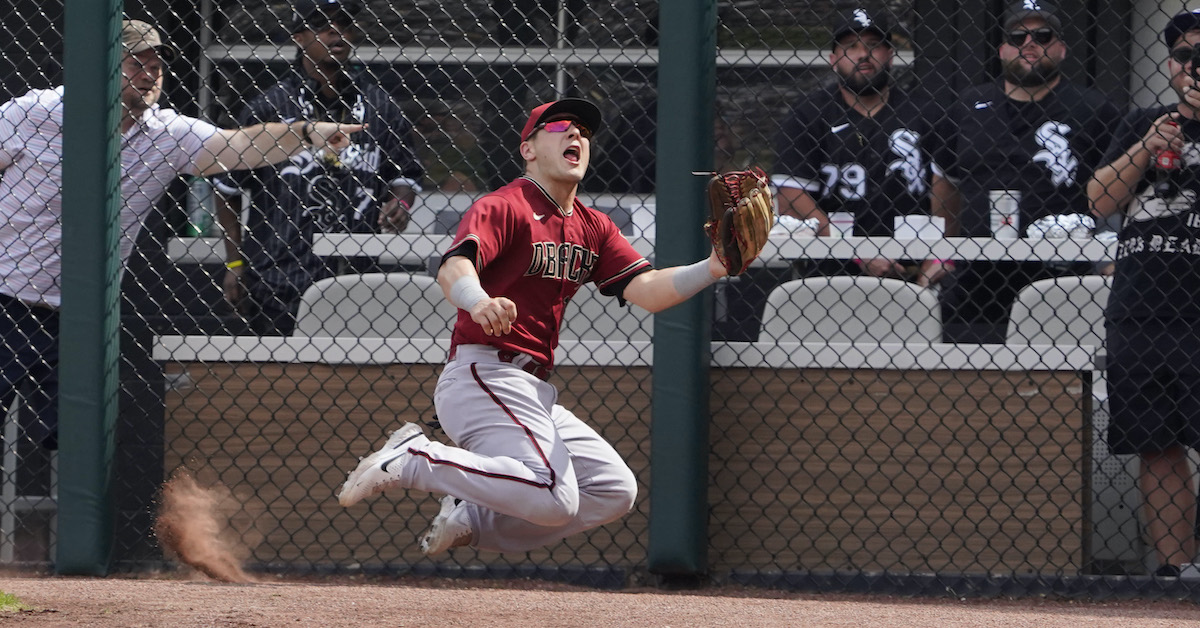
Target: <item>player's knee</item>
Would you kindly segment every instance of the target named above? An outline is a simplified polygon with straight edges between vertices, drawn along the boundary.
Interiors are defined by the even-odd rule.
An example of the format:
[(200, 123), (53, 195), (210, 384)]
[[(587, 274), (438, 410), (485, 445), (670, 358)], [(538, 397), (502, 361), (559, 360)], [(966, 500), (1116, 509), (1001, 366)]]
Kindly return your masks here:
[(636, 477), (628, 467), (622, 467), (614, 481), (607, 487), (602, 496), (602, 506), (606, 515), (605, 520), (610, 521), (626, 516), (634, 507), (638, 491)]
[(536, 525), (548, 527), (559, 527), (569, 524), (579, 513), (579, 495), (577, 490), (559, 490), (547, 493), (546, 498), (530, 504), (525, 513), (524, 519)]

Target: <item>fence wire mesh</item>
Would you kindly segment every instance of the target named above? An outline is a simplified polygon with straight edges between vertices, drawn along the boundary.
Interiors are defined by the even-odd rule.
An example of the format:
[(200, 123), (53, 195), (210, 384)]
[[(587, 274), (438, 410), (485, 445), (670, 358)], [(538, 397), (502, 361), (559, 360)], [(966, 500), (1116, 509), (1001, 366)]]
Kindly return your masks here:
[[(707, 574), (716, 580), (825, 588), (1036, 592), (1186, 591), (1170, 571), (1195, 559), (1196, 474), (1188, 456), (1200, 419), (1194, 398), (1200, 305), (1197, 124), (1186, 99), (1200, 20), (1175, 3), (904, 2), (718, 2), (714, 165), (721, 171), (759, 166), (772, 176), (778, 215), (771, 243), (748, 273), (719, 281), (713, 290), (713, 339)], [(346, 509), (334, 497), (348, 470), (408, 420), (440, 439), (432, 397), (457, 313), (433, 277), (464, 213), (480, 197), (521, 175), (520, 129), (534, 105), (565, 97), (592, 99), (604, 114), (579, 193), (649, 256), (656, 240), (656, 165), (701, 158), (657, 151), (658, 3), (636, 0), (517, 0), (309, 2), (129, 0), (126, 16), (153, 24), (179, 53), (165, 65), (162, 106), (223, 128), (303, 120), (369, 124), (341, 154), (313, 149), (259, 169), (199, 172), (199, 161), (162, 165), (170, 186), (139, 191), (158, 209), (141, 217), (123, 281), (121, 405), (117, 431), (117, 562), (139, 568), (164, 559), (151, 531), (161, 482), (180, 469), (229, 492), (230, 529), (257, 569), (543, 575), (612, 587), (648, 577), (652, 314), (622, 307), (587, 284), (567, 308), (554, 382), (561, 400), (611, 442), (638, 477), (639, 497), (630, 516), (535, 552), (499, 555), (462, 549), (430, 560), (415, 543), (439, 510), (434, 498), (401, 492)], [(37, 134), (49, 92), (62, 81), (62, 3), (19, 0), (0, 9), (0, 130), (3, 338), (5, 423), (0, 516), (0, 563), (39, 564), (54, 560), (57, 481), (45, 405), (58, 392), (47, 376), (59, 358), (37, 340), (57, 334), (58, 278), (51, 253), (61, 228), (53, 187), (30, 166), (61, 161), (61, 143)]]

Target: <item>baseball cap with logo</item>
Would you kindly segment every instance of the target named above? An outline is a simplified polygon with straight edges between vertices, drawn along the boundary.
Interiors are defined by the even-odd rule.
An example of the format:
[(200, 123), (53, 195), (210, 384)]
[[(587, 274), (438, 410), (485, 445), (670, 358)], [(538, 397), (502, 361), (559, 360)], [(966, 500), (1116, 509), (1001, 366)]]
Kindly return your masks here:
[(540, 124), (555, 117), (573, 117), (594, 134), (598, 131), (602, 123), (602, 114), (599, 108), (588, 100), (569, 98), (542, 104), (533, 109), (521, 135), (521, 141), (523, 142), (529, 139)]
[(126, 53), (135, 54), (151, 49), (155, 50), (164, 61), (171, 61), (176, 58), (177, 52), (175, 48), (163, 42), (160, 34), (154, 27), (147, 23), (139, 20), (122, 20), (121, 43)]
[(1057, 9), (1052, 4), (1038, 0), (1024, 0), (1013, 4), (1006, 10), (1003, 27), (1006, 31), (1011, 29), (1025, 19), (1033, 17), (1042, 19), (1056, 34), (1061, 36), (1062, 30), (1061, 20), (1057, 16)]
[(351, 22), (359, 8), (358, 4), (351, 0), (295, 0), (291, 3), (293, 14), (290, 32), (294, 34), (307, 30), (317, 30), (327, 26), (340, 16)]
[(1196, 9), (1189, 11), (1183, 11), (1173, 16), (1164, 29), (1163, 35), (1168, 48), (1172, 48), (1180, 37), (1185, 33), (1191, 30), (1200, 29), (1200, 9)]
[(857, 8), (838, 15), (832, 35), (832, 40), (834, 47), (843, 36), (853, 33), (873, 32), (877, 34), (891, 46), (892, 40), (892, 34), (886, 21), (873, 18), (864, 8)]

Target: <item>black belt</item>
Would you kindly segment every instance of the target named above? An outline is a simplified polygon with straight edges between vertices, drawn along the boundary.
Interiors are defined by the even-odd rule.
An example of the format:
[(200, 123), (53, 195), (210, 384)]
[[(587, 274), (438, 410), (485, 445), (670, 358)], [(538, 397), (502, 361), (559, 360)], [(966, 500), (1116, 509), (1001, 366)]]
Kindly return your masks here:
[(510, 363), (518, 366), (528, 373), (543, 381), (548, 381), (551, 374), (551, 369), (531, 359), (523, 364), (516, 364), (515, 360), (520, 357), (530, 357), (525, 354), (509, 350), (498, 350), (497, 357), (501, 362)]

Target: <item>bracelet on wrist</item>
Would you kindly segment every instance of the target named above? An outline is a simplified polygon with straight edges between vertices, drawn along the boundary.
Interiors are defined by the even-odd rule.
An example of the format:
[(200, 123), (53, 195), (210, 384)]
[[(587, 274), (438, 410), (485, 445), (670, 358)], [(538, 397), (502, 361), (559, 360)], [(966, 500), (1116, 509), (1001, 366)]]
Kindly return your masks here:
[(245, 265), (245, 260), (239, 259), (224, 263), (227, 269), (234, 269), (242, 267)]

